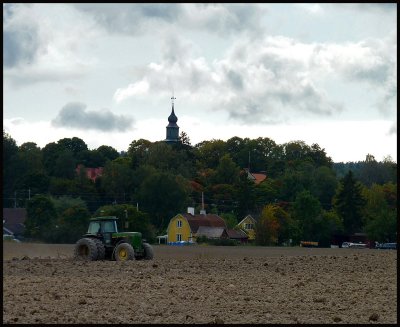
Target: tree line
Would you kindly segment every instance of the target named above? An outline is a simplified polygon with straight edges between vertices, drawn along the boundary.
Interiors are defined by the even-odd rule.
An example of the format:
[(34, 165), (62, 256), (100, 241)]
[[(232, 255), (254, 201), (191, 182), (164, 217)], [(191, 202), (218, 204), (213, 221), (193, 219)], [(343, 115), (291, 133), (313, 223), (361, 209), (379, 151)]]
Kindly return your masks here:
[[(89, 217), (104, 214), (117, 215), (120, 228), (138, 229), (151, 242), (157, 234), (164, 234), (171, 218), (188, 207), (195, 207), (197, 213), (202, 207), (202, 197), (207, 212), (219, 214), (232, 228), (249, 213), (257, 219), (256, 240), (258, 244), (284, 244), (290, 240), (295, 244), (303, 240), (315, 240), (327, 246), (334, 235), (350, 235), (356, 232), (364, 232), (375, 241), (393, 241), (396, 237), (397, 211), (397, 165), (389, 156), (382, 162), (377, 162), (373, 156), (368, 154), (365, 161), (354, 163), (335, 163), (318, 144), (307, 145), (302, 140), (278, 144), (271, 139), (260, 137), (256, 139), (233, 137), (225, 141), (214, 139), (192, 145), (187, 134), (182, 131), (179, 143), (151, 142), (145, 139), (133, 140), (126, 151), (120, 152), (106, 144), (91, 150), (81, 138), (64, 138), (40, 148), (31, 141), (18, 146), (13, 138), (3, 130), (3, 207), (26, 207), (28, 212), (25, 236), (52, 242), (72, 243), (86, 230)], [(93, 181), (87, 178), (85, 168), (103, 167), (102, 176)], [(256, 184), (248, 178), (246, 169), (252, 172), (264, 172), (267, 177), (263, 182)], [(78, 164), (83, 168), (77, 174)]]

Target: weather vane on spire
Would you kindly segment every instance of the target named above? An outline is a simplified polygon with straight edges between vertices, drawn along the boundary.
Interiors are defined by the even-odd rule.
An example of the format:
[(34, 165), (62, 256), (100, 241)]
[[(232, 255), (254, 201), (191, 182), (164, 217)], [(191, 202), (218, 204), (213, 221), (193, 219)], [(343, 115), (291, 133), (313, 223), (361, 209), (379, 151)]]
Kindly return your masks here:
[(171, 96), (172, 103), (172, 107), (174, 104), (174, 99), (176, 99), (174, 96), (174, 90), (172, 90), (172, 98)]

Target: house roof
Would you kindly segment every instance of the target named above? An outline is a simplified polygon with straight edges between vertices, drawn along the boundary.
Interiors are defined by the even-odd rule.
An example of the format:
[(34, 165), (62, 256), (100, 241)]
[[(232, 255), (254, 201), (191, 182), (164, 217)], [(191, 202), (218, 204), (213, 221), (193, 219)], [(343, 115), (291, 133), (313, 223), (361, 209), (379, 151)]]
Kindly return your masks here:
[(237, 225), (241, 225), (244, 221), (245, 220), (247, 219), (245, 218), (250, 218), (255, 224), (256, 222), (256, 220), (250, 215), (248, 215), (244, 217)]
[(248, 235), (244, 232), (242, 230), (228, 229), (227, 228), (227, 233), (229, 237), (229, 238), (234, 239), (248, 239)]
[(27, 213), (25, 208), (3, 208), (3, 227), (4, 227), (11, 232), (16, 235), (20, 235), (24, 232), (25, 228), (24, 224), (27, 216)]
[(89, 167), (84, 167), (83, 165), (79, 164), (76, 169), (76, 172), (79, 174), (80, 171), (83, 167), (86, 171), (86, 176), (93, 181), (95, 181), (97, 178), (102, 176), (103, 171), (103, 167), (95, 167), (97, 168)]
[(226, 228), (226, 226), (225, 222), (222, 218), (215, 214), (207, 214), (203, 215), (203, 214), (192, 215), (188, 213), (182, 214), (182, 216), (186, 218), (189, 224), (192, 233), (197, 233), (198, 230), (200, 226), (209, 227), (221, 227)]
[(253, 175), (255, 179), (254, 181), (257, 185), (258, 184), (265, 180), (268, 177), (264, 174), (260, 173), (251, 173), (251, 175)]
[(247, 172), (247, 174), (248, 178), (252, 180), (257, 184), (258, 184), (265, 180), (267, 177), (265, 173), (251, 173), (248, 168), (243, 169)]
[(223, 227), (215, 227), (199, 226), (199, 227), (196, 234), (197, 238), (199, 236), (205, 236), (208, 238), (219, 238), (224, 234), (225, 228)]

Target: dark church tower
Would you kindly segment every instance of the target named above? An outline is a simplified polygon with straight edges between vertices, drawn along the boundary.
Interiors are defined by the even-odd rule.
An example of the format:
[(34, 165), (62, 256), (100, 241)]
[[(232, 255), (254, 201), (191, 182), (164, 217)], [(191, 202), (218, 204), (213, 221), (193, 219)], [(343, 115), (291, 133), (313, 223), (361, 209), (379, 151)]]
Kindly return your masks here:
[(172, 102), (172, 111), (169, 117), (168, 118), (169, 123), (167, 127), (166, 128), (166, 137), (165, 142), (170, 143), (179, 141), (179, 127), (176, 123), (178, 119), (174, 112), (174, 99), (177, 99), (173, 97), (171, 98)]

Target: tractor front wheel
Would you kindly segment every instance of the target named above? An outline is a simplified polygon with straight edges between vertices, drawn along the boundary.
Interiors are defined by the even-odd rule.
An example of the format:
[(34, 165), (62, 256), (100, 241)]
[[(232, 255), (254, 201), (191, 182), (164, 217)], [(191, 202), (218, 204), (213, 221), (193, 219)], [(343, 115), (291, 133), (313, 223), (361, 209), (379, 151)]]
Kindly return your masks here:
[(86, 260), (93, 261), (97, 260), (98, 254), (98, 252), (96, 244), (92, 239), (88, 238), (83, 238), (79, 240), (76, 243), (74, 251), (74, 258), (78, 260)]
[(115, 260), (117, 261), (121, 261), (132, 260), (136, 257), (134, 255), (134, 250), (132, 246), (128, 243), (122, 243), (118, 245), (115, 250)]

